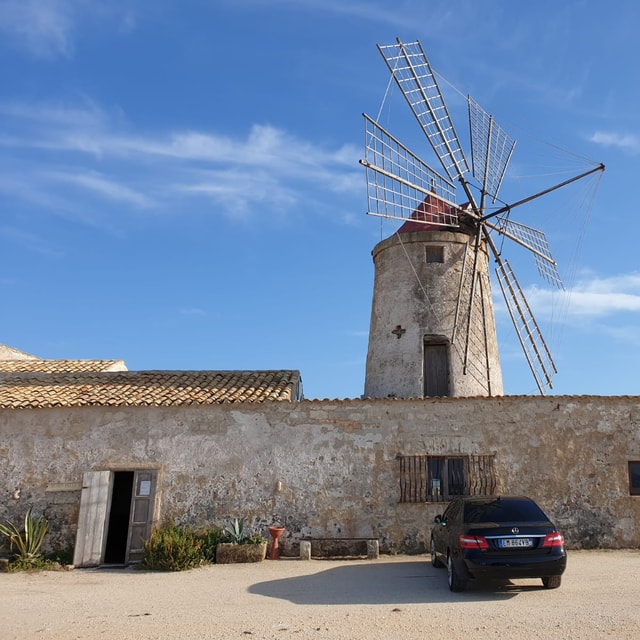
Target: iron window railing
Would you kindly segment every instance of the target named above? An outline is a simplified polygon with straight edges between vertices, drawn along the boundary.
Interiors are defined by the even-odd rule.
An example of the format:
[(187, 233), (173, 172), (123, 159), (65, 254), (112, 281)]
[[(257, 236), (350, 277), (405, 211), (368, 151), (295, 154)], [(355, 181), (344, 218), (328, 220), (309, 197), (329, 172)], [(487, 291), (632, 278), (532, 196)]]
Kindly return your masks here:
[(447, 501), (457, 496), (478, 495), (491, 495), (495, 493), (496, 486), (495, 455), (459, 455), (443, 456), (421, 455), (399, 455), (400, 495), (400, 502), (406, 503)]

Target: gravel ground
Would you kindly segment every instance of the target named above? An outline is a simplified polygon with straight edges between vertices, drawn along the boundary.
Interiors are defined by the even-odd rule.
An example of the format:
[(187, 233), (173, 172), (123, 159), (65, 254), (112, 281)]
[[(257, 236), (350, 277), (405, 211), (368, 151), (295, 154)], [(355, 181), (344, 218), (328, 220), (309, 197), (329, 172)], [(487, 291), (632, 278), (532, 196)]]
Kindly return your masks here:
[(589, 639), (636, 639), (640, 637), (640, 551), (573, 551), (560, 589), (544, 590), (539, 580), (524, 580), (472, 586), (461, 595), (448, 592), (445, 570), (432, 568), (426, 556), (381, 557), (377, 560), (311, 560), (284, 559), (253, 564), (216, 565), (181, 573), (146, 573), (135, 569), (88, 569), (59, 572), (0, 574), (0, 639), (146, 640), (150, 639), (191, 640), (248, 638), (265, 639), (288, 639), (405, 640), (437, 637), (449, 640), (495, 638)]

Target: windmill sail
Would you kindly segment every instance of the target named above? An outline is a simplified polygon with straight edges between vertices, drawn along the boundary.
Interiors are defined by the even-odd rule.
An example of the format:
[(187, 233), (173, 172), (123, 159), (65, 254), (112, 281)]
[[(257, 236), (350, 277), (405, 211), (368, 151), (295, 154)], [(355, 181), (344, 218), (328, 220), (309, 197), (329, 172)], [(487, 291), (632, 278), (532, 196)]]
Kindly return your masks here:
[(433, 72), (420, 43), (402, 43), (399, 39), (396, 44), (377, 47), (382, 55), (398, 86), (427, 137), (450, 180), (457, 180), (469, 169), (452, 121)]
[(557, 371), (553, 360), (533, 315), (508, 261), (503, 261), (497, 257), (498, 263), (496, 270), (498, 281), (512, 321), (534, 378), (541, 394), (544, 394), (546, 389), (552, 389), (552, 377)]
[(486, 226), (494, 230), (524, 247), (533, 253), (536, 266), (541, 277), (551, 284), (560, 289), (565, 289), (557, 269), (557, 264), (553, 258), (545, 234), (541, 231), (505, 217), (496, 217), (500, 224), (494, 225), (485, 221)]
[(490, 115), (485, 112), (469, 95), (468, 100), (472, 159), (472, 174), (480, 182), (482, 193), (490, 195), (495, 203), (509, 160), (517, 143), (503, 131)]
[(442, 226), (458, 226), (458, 208), (455, 202), (455, 185), (428, 166), (390, 134), (367, 115), (363, 114), (365, 122), (365, 159), (359, 161), (366, 169), (368, 196), (368, 213), (375, 216), (405, 220), (411, 219), (426, 223)]

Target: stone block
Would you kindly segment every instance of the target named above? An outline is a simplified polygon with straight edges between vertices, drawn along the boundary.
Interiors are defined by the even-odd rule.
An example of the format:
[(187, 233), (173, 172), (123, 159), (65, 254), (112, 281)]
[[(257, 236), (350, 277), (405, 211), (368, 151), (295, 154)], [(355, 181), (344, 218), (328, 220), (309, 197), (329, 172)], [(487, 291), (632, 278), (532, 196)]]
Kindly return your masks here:
[(300, 541), (300, 560), (311, 560), (311, 541)]

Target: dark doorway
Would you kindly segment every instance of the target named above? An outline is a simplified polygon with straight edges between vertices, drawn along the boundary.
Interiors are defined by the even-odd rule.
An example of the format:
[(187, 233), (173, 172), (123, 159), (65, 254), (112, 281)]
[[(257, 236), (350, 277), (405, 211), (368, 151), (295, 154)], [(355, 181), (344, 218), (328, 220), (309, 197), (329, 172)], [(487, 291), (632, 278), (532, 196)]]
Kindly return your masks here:
[(424, 397), (442, 397), (450, 395), (449, 374), (449, 344), (441, 339), (425, 339), (424, 346)]
[(134, 471), (125, 471), (121, 472), (114, 472), (114, 477), (108, 525), (107, 539), (104, 560), (105, 564), (124, 564), (126, 560), (127, 547), (134, 475)]

